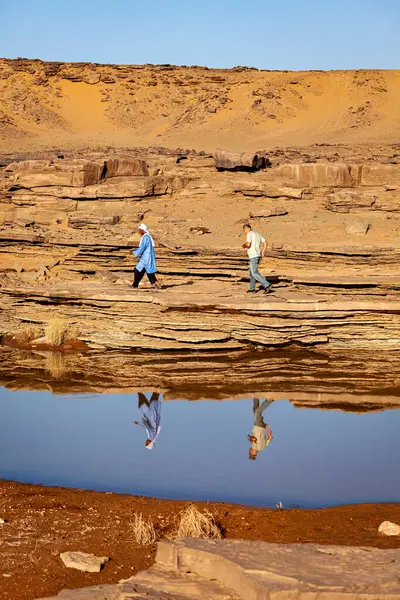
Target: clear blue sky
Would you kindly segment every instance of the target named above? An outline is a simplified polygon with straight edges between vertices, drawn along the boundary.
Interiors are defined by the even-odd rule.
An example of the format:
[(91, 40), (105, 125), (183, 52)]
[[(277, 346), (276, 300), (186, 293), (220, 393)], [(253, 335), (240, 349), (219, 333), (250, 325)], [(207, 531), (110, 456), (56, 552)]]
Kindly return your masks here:
[(400, 68), (400, 0), (133, 0), (0, 0), (0, 57), (24, 57), (63, 61), (87, 61), (103, 63), (164, 63), (226, 67), (244, 65), (267, 69), (341, 69), (364, 68)]

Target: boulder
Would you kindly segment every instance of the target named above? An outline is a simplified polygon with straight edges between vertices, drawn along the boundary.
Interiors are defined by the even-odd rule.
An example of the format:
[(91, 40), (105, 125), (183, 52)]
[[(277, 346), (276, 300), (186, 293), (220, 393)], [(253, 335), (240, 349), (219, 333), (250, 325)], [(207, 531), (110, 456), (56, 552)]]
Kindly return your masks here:
[(352, 219), (345, 224), (345, 229), (346, 233), (353, 235), (353, 234), (360, 235), (365, 235), (368, 231), (370, 227), (370, 224), (360, 219)]
[(106, 160), (105, 163), (104, 175), (106, 179), (124, 176), (149, 176), (148, 164), (143, 160), (136, 158), (121, 158), (119, 159), (114, 159)]
[(389, 521), (385, 521), (380, 524), (380, 525), (378, 529), (378, 532), (387, 536), (399, 536), (400, 534), (400, 526), (396, 524)]
[(221, 149), (217, 149), (214, 156), (215, 166), (217, 170), (244, 171), (256, 171), (265, 168), (271, 164), (269, 160), (264, 154), (246, 153), (234, 153)]
[(317, 187), (353, 187), (358, 183), (356, 174), (350, 165), (343, 163), (298, 163), (296, 164), (287, 164), (281, 165), (272, 171), (272, 175), (285, 182), (289, 183), (293, 183), (300, 186)]
[(261, 197), (262, 196), (273, 198), (284, 197), (296, 199), (301, 199), (303, 194), (303, 189), (286, 186), (278, 186), (273, 184), (258, 182), (257, 183), (250, 181), (242, 181), (234, 183), (234, 192), (249, 196)]
[(270, 208), (269, 208), (252, 213), (249, 213), (249, 217), (254, 219), (274, 217), (277, 216), (283, 216), (288, 214), (288, 212), (285, 208), (281, 207), (272, 207)]
[(38, 195), (42, 194), (48, 196), (50, 193), (57, 198), (65, 198), (81, 200), (94, 200), (103, 198), (108, 199), (139, 198), (143, 197), (168, 194), (172, 192), (171, 182), (169, 178), (159, 176), (153, 177), (116, 177), (98, 184), (78, 187), (70, 186), (36, 187), (33, 191)]
[(102, 566), (110, 560), (109, 557), (98, 557), (92, 554), (85, 553), (81, 552), (73, 552), (69, 551), (60, 554), (60, 558), (66, 567), (75, 569), (86, 572), (100, 572)]
[(366, 186), (389, 185), (400, 185), (400, 164), (390, 165), (378, 164), (380, 165), (363, 165), (361, 173), (361, 185)]
[(10, 179), (11, 188), (30, 188), (59, 185), (75, 187), (93, 185), (101, 181), (104, 165), (102, 162), (97, 163), (93, 162), (76, 160), (68, 161), (61, 160), (57, 161), (23, 161), (19, 163), (11, 163), (6, 170), (12, 172)]
[(344, 190), (342, 191), (338, 191), (328, 195), (328, 201), (326, 207), (329, 211), (336, 212), (347, 213), (352, 211), (363, 210), (374, 210), (374, 205), (376, 200), (375, 196), (352, 190)]

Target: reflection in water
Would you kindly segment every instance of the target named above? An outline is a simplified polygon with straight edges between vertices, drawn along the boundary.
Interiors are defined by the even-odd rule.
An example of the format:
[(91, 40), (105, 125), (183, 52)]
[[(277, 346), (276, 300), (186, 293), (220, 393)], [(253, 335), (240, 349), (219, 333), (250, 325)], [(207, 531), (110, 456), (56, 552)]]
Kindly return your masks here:
[(160, 432), (161, 426), (160, 424), (161, 420), (161, 405), (162, 401), (159, 393), (153, 392), (149, 401), (143, 392), (138, 392), (138, 407), (142, 414), (142, 422), (135, 421), (134, 423), (143, 427), (147, 433), (147, 438), (145, 443), (145, 447), (150, 450), (154, 448), (155, 444)]
[[(257, 393), (246, 399), (219, 402), (211, 401), (163, 401), (163, 396), (152, 392), (140, 393), (60, 396), (41, 391), (11, 391), (0, 387), (0, 478), (29, 482), (188, 500), (223, 501), (269, 506), (294, 504), (304, 507), (318, 507), (357, 502), (397, 502), (400, 497), (400, 479), (395, 475), (398, 471), (400, 409), (361, 414), (311, 408), (297, 408), (287, 400), (272, 400), (268, 394)], [(249, 436), (251, 440), (251, 454), (258, 458), (249, 460)], [(249, 431), (245, 429), (251, 418), (253, 426)], [(156, 444), (157, 452), (146, 452)], [(133, 425), (135, 412), (138, 427)], [(353, 405), (359, 400), (354, 396)]]
[(252, 435), (248, 435), (248, 440), (252, 443), (249, 452), (249, 460), (255, 460), (259, 451), (263, 450), (269, 445), (273, 438), (271, 428), (270, 430), (269, 424), (264, 423), (263, 415), (264, 411), (272, 404), (273, 400), (264, 400), (260, 406), (259, 398), (254, 398), (253, 403), (254, 423), (252, 431)]

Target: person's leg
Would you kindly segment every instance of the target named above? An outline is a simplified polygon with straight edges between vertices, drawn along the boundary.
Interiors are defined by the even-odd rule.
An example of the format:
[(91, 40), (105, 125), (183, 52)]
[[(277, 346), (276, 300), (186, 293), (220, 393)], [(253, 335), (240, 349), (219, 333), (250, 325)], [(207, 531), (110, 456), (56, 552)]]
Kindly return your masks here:
[(253, 278), (261, 284), (263, 288), (269, 288), (271, 284), (259, 273), (258, 268), (259, 263), (261, 259), (259, 258), (255, 258), (250, 260), (251, 265), (254, 265), (252, 266), (253, 274)]
[(155, 273), (147, 273), (147, 276), (151, 284), (154, 285), (157, 283), (157, 279)]
[(138, 408), (141, 408), (141, 406), (145, 405), (149, 407), (150, 404), (143, 392), (138, 392)]
[(134, 280), (132, 286), (134, 288), (138, 288), (139, 284), (143, 277), (145, 272), (145, 269), (141, 270), (143, 271), (138, 271), (135, 267), (134, 272)]
[(250, 284), (249, 291), (255, 291), (255, 287), (256, 281), (253, 274), (253, 268), (254, 270), (253, 263), (254, 259), (250, 259), (250, 266), (249, 270), (250, 280)]
[(266, 399), (266, 401), (265, 399), (261, 405), (260, 410), (261, 414), (262, 413), (273, 403), (273, 400)]
[(255, 413), (256, 411), (259, 407), (259, 400), (258, 398), (254, 398), (253, 401), (253, 412)]

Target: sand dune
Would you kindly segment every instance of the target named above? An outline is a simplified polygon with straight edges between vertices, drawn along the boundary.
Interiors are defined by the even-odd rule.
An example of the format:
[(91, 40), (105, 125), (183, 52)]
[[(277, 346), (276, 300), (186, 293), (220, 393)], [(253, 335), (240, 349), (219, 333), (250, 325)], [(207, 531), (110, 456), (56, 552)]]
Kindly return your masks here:
[(74, 148), (104, 145), (114, 146), (155, 145), (192, 147), (209, 151), (220, 145), (233, 150), (264, 149), (273, 146), (307, 145), (314, 143), (355, 143), (372, 142), (391, 143), (399, 140), (400, 132), (400, 71), (389, 71), (273, 72), (244, 68), (228, 70), (214, 70), (201, 67), (141, 66), (47, 63), (40, 61), (2, 59), (0, 63), (0, 151), (30, 150), (53, 147)]

